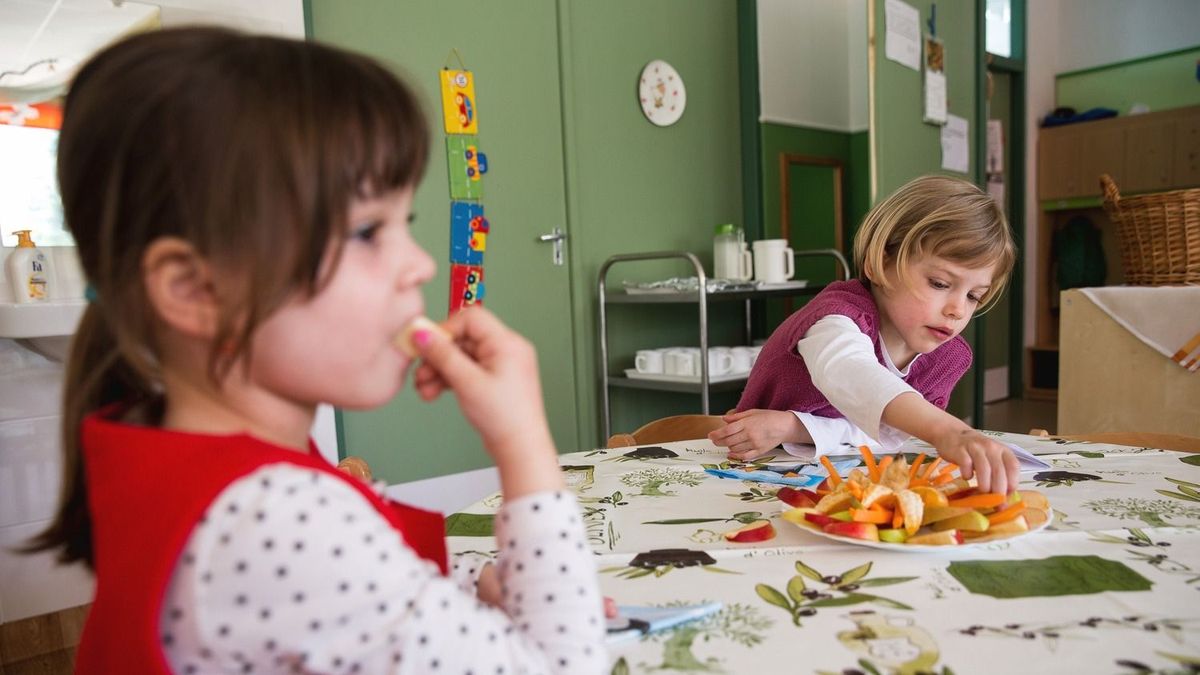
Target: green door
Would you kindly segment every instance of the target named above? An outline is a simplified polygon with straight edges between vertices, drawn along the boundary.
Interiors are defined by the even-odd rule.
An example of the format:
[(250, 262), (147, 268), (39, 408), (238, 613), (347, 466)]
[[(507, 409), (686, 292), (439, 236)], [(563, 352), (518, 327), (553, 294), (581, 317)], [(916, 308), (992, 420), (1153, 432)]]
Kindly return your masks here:
[[(524, 0), (517, 2), (406, 0), (309, 0), (310, 35), (315, 39), (372, 55), (402, 74), (424, 97), (433, 132), (431, 162), (415, 200), (415, 236), (439, 263), (438, 274), (425, 293), (428, 314), (435, 318), (445, 317), (449, 287), (449, 191), (438, 76), (444, 65), (459, 66), (453, 50), (475, 75), (479, 150), (488, 156), (489, 171), (483, 178), (483, 205), (491, 226), (484, 258), (485, 306), (534, 343), (539, 354), (544, 394), (552, 432), (561, 451), (574, 451), (578, 432), (568, 258), (562, 266), (552, 262), (552, 244), (536, 242), (538, 237), (566, 224), (557, 12), (554, 0)], [(423, 403), (408, 386), (390, 404), (372, 412), (345, 412), (340, 415), (341, 452), (366, 458), (377, 476), (395, 483), (490, 466), (475, 432), (467, 425), (450, 394), (433, 404)]]

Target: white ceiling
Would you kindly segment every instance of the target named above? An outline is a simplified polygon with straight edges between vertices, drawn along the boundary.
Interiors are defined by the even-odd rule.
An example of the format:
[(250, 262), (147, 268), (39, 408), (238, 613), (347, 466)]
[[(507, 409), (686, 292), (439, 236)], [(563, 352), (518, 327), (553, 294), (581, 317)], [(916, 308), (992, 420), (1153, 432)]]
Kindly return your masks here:
[[(60, 59), (68, 63), (77, 63), (114, 39), (142, 26), (156, 23), (159, 11), (157, 6), (133, 2), (124, 2), (118, 7), (110, 0), (61, 0), (61, 4), (36, 40), (35, 35), (55, 4), (55, 0), (0, 0), (0, 72), (25, 70), (31, 63), (50, 58)], [(13, 85), (12, 75), (0, 80), (1, 85)]]

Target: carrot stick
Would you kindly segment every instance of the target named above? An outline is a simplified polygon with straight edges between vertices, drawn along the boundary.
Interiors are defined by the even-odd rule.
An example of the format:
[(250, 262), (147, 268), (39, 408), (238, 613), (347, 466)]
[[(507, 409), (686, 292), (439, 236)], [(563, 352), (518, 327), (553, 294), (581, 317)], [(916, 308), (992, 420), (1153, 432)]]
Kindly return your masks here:
[(858, 447), (867, 468), (868, 474), (872, 482), (879, 482), (878, 465), (874, 456), (869, 447), (865, 445)]
[(851, 520), (855, 522), (879, 524), (887, 524), (891, 522), (893, 518), (893, 511), (876, 511), (869, 509), (854, 509), (850, 509)]
[(904, 521), (903, 515), (901, 511), (897, 508), (894, 512), (891, 523), (892, 528), (898, 528), (902, 526)]
[(879, 474), (881, 478), (886, 470), (891, 464), (894, 460), (894, 455), (885, 455), (879, 462), (878, 466), (879, 470)]
[(1021, 514), (1028, 506), (1022, 502), (1018, 502), (1000, 511), (994, 513), (987, 516), (990, 525), (994, 525), (1012, 520)]
[(940, 457), (936, 457), (925, 469), (921, 474), (921, 478), (928, 480), (934, 476), (934, 472), (938, 466), (943, 461)]
[(932, 485), (937, 486), (943, 485), (951, 482), (955, 479), (953, 475), (943, 470), (943, 471), (936, 476), (931, 482)]
[(1000, 506), (1005, 503), (1007, 499), (1007, 495), (1000, 493), (983, 493), (948, 501), (948, 506), (953, 507), (982, 508), (994, 508)]
[(858, 484), (851, 481), (847, 481), (847, 485), (848, 489), (855, 499), (861, 501), (863, 494), (862, 487)]
[(909, 479), (911, 484), (912, 480), (916, 478), (918, 470), (926, 457), (926, 453), (920, 453), (916, 458), (909, 470)]
[(948, 475), (959, 469), (957, 465), (947, 462), (945, 466), (938, 472), (938, 476)]
[(820, 460), (827, 470), (829, 474), (829, 482), (832, 487), (837, 487), (841, 482), (841, 478), (832, 463), (827, 456), (821, 456)]

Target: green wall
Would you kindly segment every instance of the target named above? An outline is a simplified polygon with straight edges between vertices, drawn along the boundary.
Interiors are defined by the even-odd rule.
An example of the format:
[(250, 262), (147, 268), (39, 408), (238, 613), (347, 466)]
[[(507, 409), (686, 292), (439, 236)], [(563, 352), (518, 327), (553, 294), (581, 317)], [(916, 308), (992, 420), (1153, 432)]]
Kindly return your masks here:
[[(875, 68), (872, 129), (876, 163), (877, 199), (882, 199), (913, 178), (930, 173), (948, 173), (979, 183), (981, 178), (977, 173), (979, 145), (977, 140), (982, 120), (977, 105), (977, 94), (979, 62), (977, 56), (982, 38), (977, 26), (979, 4), (975, 2), (937, 2), (937, 35), (944, 40), (949, 113), (968, 119), (968, 139), (970, 150), (969, 174), (957, 174), (941, 170), (940, 126), (923, 123), (923, 86), (922, 73), (887, 59), (885, 55), (885, 2), (878, 0), (874, 3), (875, 41)], [(949, 411), (959, 416), (971, 415), (974, 404), (974, 368), (961, 379), (952, 396)], [(908, 0), (919, 11), (922, 29), (926, 30), (933, 0)], [(974, 346), (973, 329), (968, 327), (963, 336)]]
[[(565, 136), (574, 316), (578, 339), (576, 378), (580, 403), (580, 448), (601, 441), (597, 370), (596, 283), (599, 268), (611, 254), (660, 250), (685, 250), (699, 254), (707, 269), (711, 269), (711, 243), (715, 224), (742, 221), (742, 207), (739, 126), (738, 27), (736, 3), (725, 0), (588, 1), (560, 1)], [(660, 305), (615, 308), (609, 319), (613, 370), (632, 366), (633, 352), (640, 348), (698, 344), (695, 306), (662, 309)], [(647, 122), (634, 102), (634, 86), (640, 69), (652, 59), (663, 59), (675, 67), (686, 84), (688, 108), (677, 124), (662, 129)], [(614, 431), (631, 431), (644, 422), (666, 415), (699, 411), (700, 397), (620, 390), (613, 393)], [(635, 263), (616, 267), (609, 276), (610, 288), (625, 279), (652, 279), (689, 274), (685, 264)], [(713, 308), (712, 344), (736, 344), (741, 317), (737, 303)]]
[[(1009, 365), (1011, 332), (1010, 309), (1012, 293), (1020, 291), (1009, 286), (1001, 297), (982, 319), (986, 338), (984, 344), (984, 368), (994, 368)], [(1011, 133), (1012, 76), (1007, 73), (993, 73), (993, 91), (989, 104), (989, 119), (997, 119), (1001, 121), (1007, 138)], [(1011, 176), (1012, 159), (1010, 151), (1011, 139), (1004, 146), (1005, 185), (1007, 190), (1015, 189)], [(1016, 395), (1017, 391), (1009, 394)]]
[(1196, 78), (1197, 63), (1200, 59), (1200, 46), (1192, 48), (1094, 68), (1056, 75), (1056, 105), (1072, 107), (1081, 112), (1096, 107), (1114, 108), (1122, 115), (1127, 114), (1134, 103), (1147, 104), (1152, 111), (1158, 111), (1200, 104), (1200, 84)]

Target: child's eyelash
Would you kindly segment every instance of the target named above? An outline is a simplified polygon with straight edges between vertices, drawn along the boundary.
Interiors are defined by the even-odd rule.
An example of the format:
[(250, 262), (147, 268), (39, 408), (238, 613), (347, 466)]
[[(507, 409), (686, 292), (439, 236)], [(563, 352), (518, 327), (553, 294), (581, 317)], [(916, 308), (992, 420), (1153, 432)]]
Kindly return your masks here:
[(374, 221), (362, 224), (354, 228), (351, 234), (351, 238), (358, 239), (365, 241), (372, 241), (382, 226), (382, 221)]

